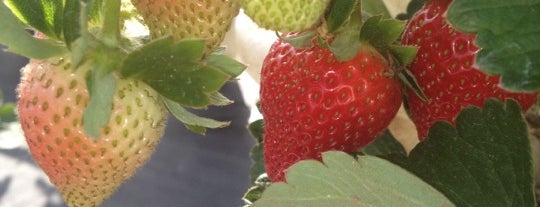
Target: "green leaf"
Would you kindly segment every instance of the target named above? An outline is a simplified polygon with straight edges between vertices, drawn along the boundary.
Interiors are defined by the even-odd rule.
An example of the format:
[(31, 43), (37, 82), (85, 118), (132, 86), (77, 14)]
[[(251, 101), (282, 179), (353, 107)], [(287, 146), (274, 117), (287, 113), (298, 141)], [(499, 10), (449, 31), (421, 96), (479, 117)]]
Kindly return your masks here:
[(186, 128), (187, 129), (192, 132), (194, 133), (203, 135), (206, 134), (207, 128), (200, 126), (192, 125), (183, 123)]
[(227, 74), (232, 78), (239, 76), (247, 67), (247, 66), (228, 56), (223, 54), (210, 54), (210, 55), (206, 57), (205, 62), (206, 62), (207, 66), (212, 67), (218, 69)]
[(428, 101), (428, 100), (425, 94), (422, 89), (419, 85), (416, 79), (412, 73), (407, 69), (405, 69), (398, 72), (398, 79), (399, 77), (401, 83), (407, 88), (414, 92), (417, 97), (424, 101)]
[(206, 128), (222, 128), (228, 126), (231, 122), (227, 122), (217, 121), (212, 119), (201, 117), (190, 112), (183, 107), (179, 104), (165, 97), (162, 98), (162, 99), (171, 114), (177, 118), (180, 121), (185, 124), (187, 128), (191, 131), (196, 133), (203, 134), (206, 132)]
[[(360, 33), (360, 29), (362, 26), (361, 17), (356, 18), (351, 18), (346, 24), (342, 26), (341, 30), (337, 33), (334, 39), (330, 45), (330, 49), (338, 61), (343, 62), (354, 58), (357, 54), (360, 47), (360, 38), (359, 40)], [(360, 16), (360, 11), (354, 11), (352, 16)]]
[(355, 9), (357, 4), (359, 4), (359, 0), (332, 0), (330, 4), (329, 11), (329, 12), (326, 17), (327, 24), (328, 30), (330, 33), (334, 32), (343, 26), (347, 21)]
[(411, 151), (408, 159), (403, 157), (391, 159), (412, 172), (443, 193), (458, 206), (515, 206), (530, 207), (535, 206), (534, 184), (531, 153), (526, 124), (522, 116), (519, 104), (514, 101), (510, 101), (505, 105), (497, 100), (488, 100), (482, 109), (471, 107), (464, 109), (458, 116), (455, 128), (445, 122), (438, 122), (430, 129), (429, 138), (419, 144)]
[(540, 18), (540, 0), (518, 0), (514, 1), (498, 0), (455, 0), (448, 10), (448, 21), (459, 30), (470, 33), (477, 33), (475, 44), (481, 49), (477, 55), (476, 63), (481, 70), (491, 74), (501, 75), (501, 82), (503, 87), (512, 90), (523, 91), (521, 90), (534, 91), (540, 89), (540, 43), (540, 28), (537, 23)]
[(48, 37), (56, 39), (60, 39), (62, 28), (59, 23), (62, 22), (63, 1), (59, 0), (23, 0), (25, 1), (17, 0), (5, 0), (5, 3), (10, 7), (17, 17), (25, 23), (48, 36)]
[(108, 123), (112, 108), (112, 102), (116, 87), (116, 79), (112, 73), (107, 73), (104, 68), (99, 68), (99, 63), (96, 63), (95, 69), (91, 72), (86, 81), (88, 90), (89, 91), (90, 101), (83, 115), (83, 128), (88, 135), (96, 140), (99, 139), (100, 129)]
[(429, 0), (411, 0), (408, 5), (406, 11), (406, 13), (402, 13), (397, 15), (396, 19), (401, 20), (407, 20), (411, 19), (414, 14)]
[(363, 11), (369, 14), (370, 16), (379, 15), (383, 16), (385, 18), (392, 18), (385, 4), (384, 5), (384, 1), (378, 0), (362, 0), (361, 4), (362, 6), (362, 11)]
[(0, 28), (2, 28), (2, 32), (0, 32), (0, 44), (7, 46), (9, 51), (15, 53), (31, 58), (38, 59), (43, 59), (64, 54), (67, 50), (64, 45), (54, 41), (34, 38), (29, 32), (25, 30), (25, 25), (7, 8), (5, 4), (0, 3)]
[(393, 154), (407, 155), (407, 153), (403, 146), (400, 144), (390, 132), (391, 131), (386, 130), (386, 131), (371, 143), (361, 149), (359, 152), (363, 154), (375, 156), (383, 156)]
[(257, 177), (256, 179), (253, 186), (246, 192), (242, 199), (243, 200), (245, 204), (243, 207), (252, 207), (254, 202), (260, 199), (262, 196), (264, 192), (272, 183), (266, 173), (264, 173)]
[[(83, 127), (86, 133), (96, 140), (99, 138), (100, 129), (108, 123), (112, 108), (112, 102), (116, 87), (116, 76), (112, 73), (119, 68), (120, 60), (124, 59), (126, 55), (123, 50), (116, 48), (110, 48), (104, 45), (99, 42), (95, 42), (85, 53), (89, 60), (84, 64), (92, 64), (88, 67), (93, 67), (90, 73), (86, 78), (86, 82), (90, 100), (88, 105), (83, 114)], [(73, 63), (72, 68), (77, 70), (80, 65)], [(74, 59), (78, 57), (73, 52)]]
[(387, 49), (391, 44), (396, 42), (400, 36), (405, 26), (405, 22), (403, 21), (392, 19), (383, 19), (382, 16), (373, 16), (365, 21), (361, 29), (360, 38), (363, 41), (367, 41), (373, 46), (379, 49)]
[(215, 92), (210, 94), (209, 93), (210, 103), (211, 105), (218, 106), (225, 106), (233, 103), (235, 102), (229, 99), (219, 92)]
[(313, 46), (313, 39), (318, 36), (316, 31), (308, 31), (296, 35), (286, 36), (288, 37), (283, 37), (278, 35), (282, 41), (286, 42), (296, 48), (307, 48)]
[(345, 29), (335, 37), (334, 41), (331, 43), (330, 48), (331, 51), (338, 61), (343, 62), (354, 58), (357, 54), (360, 47), (360, 43), (359, 39), (360, 31), (357, 27), (351, 27), (345, 26)]
[(371, 156), (359, 156), (357, 160), (343, 152), (330, 151), (322, 154), (323, 163), (312, 160), (302, 161), (292, 166), (286, 173), (287, 184), (283, 183), (273, 183), (264, 193), (261, 199), (254, 203), (256, 207), (275, 206), (286, 207), (293, 206), (297, 207), (302, 206), (317, 207), (342, 206), (455, 206), (439, 192), (415, 176), (401, 168), (383, 159)]
[(391, 45), (390, 48), (389, 48), (393, 56), (396, 59), (398, 64), (402, 66), (405, 66), (411, 63), (415, 59), (418, 49), (417, 47), (411, 46), (395, 45)]
[[(86, 25), (90, 22), (94, 22), (97, 23), (99, 19), (101, 6), (102, 6), (103, 0), (65, 0), (65, 6), (63, 16), (64, 21), (62, 22), (63, 30), (63, 35), (65, 43), (70, 47), (72, 43), (78, 39), (84, 32), (88, 32), (88, 29)], [(84, 25), (81, 24), (84, 23)]]
[(144, 81), (163, 96), (182, 105), (197, 108), (202, 108), (211, 103), (209, 95), (218, 91), (231, 76), (219, 69), (201, 64), (201, 60), (203, 52), (204, 44), (203, 40), (184, 40), (174, 43), (170, 37), (166, 37), (149, 43), (128, 55), (122, 66), (121, 73), (124, 77), (132, 77)]
[(64, 32), (64, 40), (68, 47), (71, 47), (71, 43), (75, 41), (81, 34), (81, 29), (85, 29), (87, 27), (81, 27), (80, 23), (82, 19), (83, 20), (87, 20), (87, 17), (81, 17), (81, 6), (82, 2), (79, 0), (66, 0), (65, 6), (65, 10), (63, 14), (64, 18), (63, 24)]
[(255, 140), (255, 144), (251, 150), (250, 155), (250, 156), (252, 160), (252, 164), (250, 172), (250, 177), (253, 182), (260, 175), (265, 172), (265, 169), (263, 153), (263, 140), (264, 124), (264, 120), (260, 119), (249, 124), (248, 128), (251, 135)]

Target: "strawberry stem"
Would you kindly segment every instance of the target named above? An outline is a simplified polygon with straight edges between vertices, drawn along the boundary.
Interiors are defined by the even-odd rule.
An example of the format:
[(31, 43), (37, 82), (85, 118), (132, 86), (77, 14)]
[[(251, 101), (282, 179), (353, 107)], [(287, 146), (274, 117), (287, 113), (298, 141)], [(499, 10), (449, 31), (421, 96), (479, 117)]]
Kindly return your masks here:
[(120, 33), (120, 21), (119, 23), (120, 16), (121, 0), (107, 0), (103, 2), (102, 10), (103, 8), (103, 21), (102, 34), (103, 42), (108, 46), (114, 47), (118, 45)]

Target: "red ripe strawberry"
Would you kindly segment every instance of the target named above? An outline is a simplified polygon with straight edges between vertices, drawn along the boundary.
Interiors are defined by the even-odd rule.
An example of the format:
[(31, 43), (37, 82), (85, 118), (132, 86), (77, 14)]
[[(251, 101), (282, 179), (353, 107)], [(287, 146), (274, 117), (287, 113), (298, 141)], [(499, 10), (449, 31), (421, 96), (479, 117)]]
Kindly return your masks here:
[(102, 129), (100, 138), (97, 142), (85, 134), (82, 125), (82, 114), (89, 100), (84, 77), (92, 66), (88, 64), (82, 66), (73, 72), (68, 58), (55, 58), (47, 60), (32, 60), (23, 70), (22, 82), (19, 88), (19, 98), (18, 107), (21, 124), (31, 153), (34, 159), (49, 177), (50, 181), (59, 188), (68, 206), (98, 206), (116, 190), (119, 185), (134, 174), (136, 170), (149, 158), (163, 132), (167, 113), (156, 92), (141, 82), (126, 80), (118, 80), (114, 97), (111, 116), (108, 125)]
[(152, 39), (170, 35), (176, 40), (198, 38), (206, 40), (206, 52), (211, 52), (216, 49), (223, 40), (226, 33), (229, 29), (233, 19), (239, 12), (240, 6), (237, 0), (133, 0), (131, 1), (143, 17), (144, 22), (148, 25)]
[(412, 18), (405, 29), (402, 39), (402, 44), (419, 46), (419, 50), (416, 58), (410, 66), (410, 70), (417, 80), (419, 85), (427, 97), (428, 101), (422, 101), (412, 91), (408, 91), (408, 104), (411, 117), (417, 128), (420, 140), (424, 140), (428, 134), (428, 130), (434, 122), (442, 120), (454, 123), (457, 115), (464, 107), (471, 105), (480, 107), (489, 98), (493, 97), (502, 100), (510, 98), (517, 100), (525, 111), (536, 102), (537, 94), (527, 93), (513, 93), (506, 91), (499, 87), (499, 77), (486, 75), (475, 67), (476, 54), (479, 50), (474, 44), (475, 35), (463, 33), (454, 29), (446, 20), (445, 15), (451, 0), (430, 0)]
[(306, 49), (295, 48), (289, 44), (278, 40), (272, 46), (263, 64), (261, 78), (261, 108), (264, 119), (264, 157), (267, 173), (272, 181), (284, 181), (284, 171), (293, 164), (304, 159), (321, 159), (321, 153), (330, 150), (339, 150), (347, 152), (354, 152), (374, 139), (387, 127), (400, 107), (401, 101), (401, 87), (399, 81), (393, 77), (389, 65), (377, 51), (367, 46), (361, 48), (355, 57), (345, 62), (338, 62), (328, 49), (316, 46)]

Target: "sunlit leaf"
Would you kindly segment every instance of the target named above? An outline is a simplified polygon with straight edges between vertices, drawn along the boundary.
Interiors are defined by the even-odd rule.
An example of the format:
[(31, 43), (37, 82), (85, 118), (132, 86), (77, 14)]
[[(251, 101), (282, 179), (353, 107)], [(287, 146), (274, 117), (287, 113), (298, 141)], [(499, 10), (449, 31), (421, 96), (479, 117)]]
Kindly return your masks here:
[(34, 38), (29, 32), (25, 30), (26, 26), (2, 3), (0, 3), (0, 28), (2, 28), (2, 32), (0, 32), (0, 43), (8, 47), (8, 51), (22, 55), (30, 58), (41, 59), (60, 55), (66, 53), (67, 50), (63, 44), (54, 41)]
[(165, 104), (169, 111), (174, 116), (180, 121), (185, 124), (187, 128), (191, 131), (196, 133), (203, 134), (206, 132), (206, 128), (220, 128), (228, 126), (230, 122), (217, 121), (212, 119), (201, 117), (190, 112), (179, 104), (173, 101), (166, 98), (162, 98)]
[(371, 156), (361, 156), (357, 159), (343, 152), (330, 151), (322, 154), (323, 163), (312, 160), (302, 161), (292, 166), (286, 173), (287, 183), (273, 183), (264, 193), (261, 199), (254, 203), (255, 207), (275, 206), (286, 207), (304, 207), (353, 206), (416, 206), (454, 206), (444, 195), (409, 172), (383, 159)]

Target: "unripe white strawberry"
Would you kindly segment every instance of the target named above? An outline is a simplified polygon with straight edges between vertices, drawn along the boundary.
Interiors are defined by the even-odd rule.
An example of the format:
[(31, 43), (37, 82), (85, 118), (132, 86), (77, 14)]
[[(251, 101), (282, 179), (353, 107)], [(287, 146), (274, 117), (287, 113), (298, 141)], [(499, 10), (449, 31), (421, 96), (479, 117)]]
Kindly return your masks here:
[(267, 29), (282, 32), (296, 32), (305, 30), (315, 26), (320, 23), (331, 0), (251, 0), (239, 0), (246, 14), (256, 23), (260, 26)]
[(170, 35), (176, 40), (189, 39), (202, 39), (206, 41), (206, 53), (214, 51), (220, 44), (223, 40), (226, 33), (230, 28), (233, 18), (238, 14), (240, 6), (237, 0), (132, 0), (132, 2), (142, 16), (146, 25), (149, 27), (151, 38), (158, 38)]

